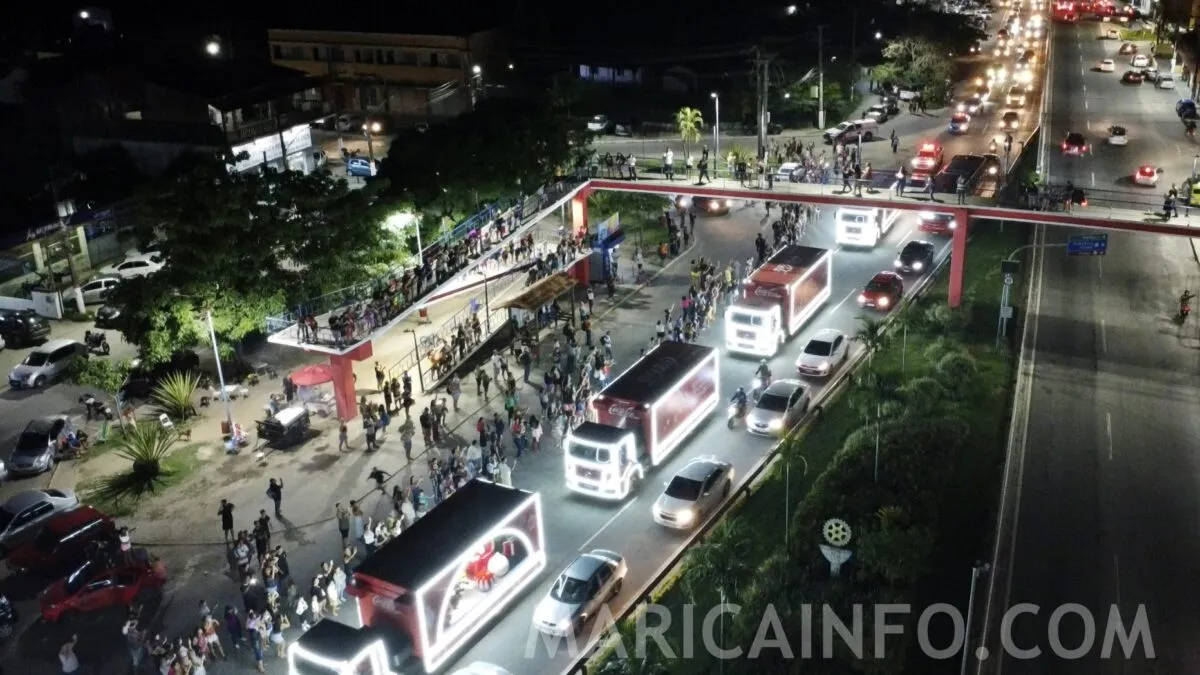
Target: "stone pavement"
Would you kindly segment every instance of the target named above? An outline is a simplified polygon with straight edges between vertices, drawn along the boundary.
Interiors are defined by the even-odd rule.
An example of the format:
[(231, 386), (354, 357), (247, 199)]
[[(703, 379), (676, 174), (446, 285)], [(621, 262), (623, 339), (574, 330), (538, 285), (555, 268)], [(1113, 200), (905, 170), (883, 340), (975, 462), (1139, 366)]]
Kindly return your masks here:
[[(495, 385), (486, 400), (478, 394), (472, 377), (464, 378), (459, 412), (448, 413), (449, 438), (439, 449), (425, 447), (417, 431), (412, 462), (405, 460), (397, 427), (404, 415), (398, 415), (377, 453), (364, 453), (360, 422), (349, 427), (351, 452), (338, 452), (336, 422), (328, 419), (313, 422), (320, 435), (291, 450), (226, 456), (221, 449), (217, 422), (225, 415), (217, 403), (196, 423), (192, 442), (199, 445), (203, 466), (184, 483), (146, 501), (126, 523), (135, 528), (134, 542), (150, 549), (165, 561), (172, 577), (154, 629), (172, 637), (194, 629), (198, 602), (206, 599), (214, 609), (227, 604), (242, 607), (236, 583), (229, 573), (216, 509), (222, 497), (234, 504), (237, 529), (249, 529), (260, 508), (271, 510), (265, 491), (268, 477), (284, 479), (283, 517), (276, 521), (272, 544), (284, 545), (296, 582), (304, 588), (321, 562), (337, 556), (341, 541), (331, 520), (334, 502), (358, 499), (370, 516), (385, 517), (391, 508), (390, 499), (374, 490), (368, 475), (376, 466), (390, 475), (386, 488), (416, 479), (429, 494), (427, 463), (434, 449), (444, 456), (453, 443), (466, 444), (474, 434), (474, 420), (504, 410)], [(596, 340), (606, 327), (621, 337), (635, 324), (641, 332), (652, 331), (644, 310), (638, 301), (640, 291), (623, 284), (611, 300), (601, 288), (596, 299)], [(55, 486), (73, 487), (79, 479), (119, 471), (123, 462), (109, 454), (83, 464), (68, 463), (54, 477)], [(248, 428), (262, 413), (268, 394), (279, 390), (279, 381), (263, 380), (246, 398), (233, 401), (233, 416)], [(396, 331), (377, 342), (376, 353), (382, 363), (411, 347), (411, 337)], [(374, 386), (373, 362), (359, 363), (359, 394), (381, 403)], [(123, 672), (124, 653), (101, 653), (102, 645), (95, 645), (93, 654), (106, 663), (100, 672)], [(274, 346), (271, 355), (259, 354), (279, 366), (280, 375), (311, 357), (295, 353), (284, 369), (285, 353), (276, 358)], [(649, 273), (659, 276), (689, 251), (659, 266), (657, 256), (645, 256)], [(679, 293), (675, 285), (687, 286), (687, 273), (674, 270), (671, 290), (660, 289), (665, 302)], [(637, 316), (620, 321), (609, 314), (624, 301)], [(432, 399), (414, 386), (414, 417)], [(523, 387), (524, 402), (536, 409), (536, 391)], [(21, 663), (21, 672), (37, 675), (42, 664)], [(436, 310), (439, 317), (455, 312), (453, 299)], [(212, 673), (240, 672), (221, 663), (209, 666)], [(514, 483), (521, 486), (521, 466), (514, 471)], [(243, 657), (233, 659), (248, 668), (253, 665)], [(543, 441), (544, 447), (552, 442), (549, 434)], [(271, 662), (273, 672), (283, 664)], [(548, 343), (556, 339), (553, 333), (545, 338)], [(72, 467), (86, 467), (85, 475)], [(514, 376), (521, 370), (512, 363)]]

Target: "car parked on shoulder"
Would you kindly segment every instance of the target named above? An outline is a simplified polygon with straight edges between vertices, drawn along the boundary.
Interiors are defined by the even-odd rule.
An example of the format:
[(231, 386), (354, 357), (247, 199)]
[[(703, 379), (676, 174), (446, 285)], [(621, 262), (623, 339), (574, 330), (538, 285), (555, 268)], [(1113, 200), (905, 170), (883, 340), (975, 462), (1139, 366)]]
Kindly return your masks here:
[(544, 633), (560, 636), (578, 634), (590, 619), (594, 618), (601, 607), (619, 595), (628, 567), (623, 556), (610, 550), (594, 549), (575, 558), (553, 582), (547, 594), (535, 608), (532, 621), (534, 628)]
[(41, 524), (33, 535), (11, 550), (4, 559), (12, 574), (35, 574), (44, 578), (55, 578), (80, 565), (89, 557), (89, 549), (94, 543), (107, 541), (115, 537), (117, 531), (113, 520), (90, 505), (81, 505), (76, 508), (56, 513)]
[(678, 471), (666, 485), (664, 491), (652, 506), (652, 516), (655, 522), (666, 527), (677, 529), (691, 529), (703, 523), (708, 515), (714, 512), (731, 492), (734, 475), (733, 464), (710, 457), (696, 457)]
[(99, 304), (103, 303), (108, 295), (121, 281), (120, 276), (100, 276), (87, 282), (78, 287), (65, 290), (62, 294), (64, 304), (73, 304), (77, 295), (82, 295), (85, 305)]
[(40, 344), (48, 338), (51, 332), (51, 327), (48, 320), (30, 309), (16, 310), (0, 309), (0, 335), (8, 347), (15, 348)]
[(6, 550), (11, 550), (17, 544), (36, 531), (35, 527), (56, 514), (76, 508), (79, 504), (78, 500), (72, 492), (50, 488), (22, 491), (0, 504), (0, 545)]
[(54, 339), (34, 348), (9, 374), (9, 384), (13, 389), (43, 387), (65, 374), (74, 359), (88, 357), (87, 348), (79, 341), (67, 339)]
[(1156, 187), (1158, 182), (1159, 176), (1161, 170), (1149, 165), (1142, 165), (1133, 173), (1133, 180), (1136, 185), (1148, 187)]
[(153, 274), (161, 270), (164, 265), (162, 257), (152, 254), (124, 259), (120, 262), (106, 266), (99, 271), (102, 275), (119, 277), (124, 280), (143, 277)]
[(10, 456), (8, 465), (11, 473), (18, 476), (32, 476), (52, 470), (60, 448), (66, 445), (69, 437), (75, 430), (69, 416), (64, 414), (41, 417), (30, 421), (18, 437), (16, 444)]
[(1123, 84), (1132, 84), (1139, 85), (1143, 83), (1144, 79), (1142, 72), (1133, 70), (1127, 70), (1122, 76), (1120, 82)]

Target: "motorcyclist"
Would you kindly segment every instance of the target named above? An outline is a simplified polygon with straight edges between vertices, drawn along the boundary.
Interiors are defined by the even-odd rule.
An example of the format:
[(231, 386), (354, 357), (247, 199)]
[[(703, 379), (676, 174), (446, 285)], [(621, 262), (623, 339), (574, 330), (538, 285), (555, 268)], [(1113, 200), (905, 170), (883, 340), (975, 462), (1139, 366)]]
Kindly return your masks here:
[(730, 400), (730, 402), (738, 407), (739, 411), (745, 409), (748, 405), (748, 395), (744, 388), (745, 387), (739, 387), (734, 393)]
[(766, 359), (762, 359), (758, 368), (755, 372), (755, 376), (761, 379), (764, 387), (771, 381), (772, 375)]
[(1190, 290), (1185, 290), (1181, 295), (1179, 299), (1180, 305), (1180, 316), (1186, 316), (1190, 311), (1190, 300), (1196, 297)]

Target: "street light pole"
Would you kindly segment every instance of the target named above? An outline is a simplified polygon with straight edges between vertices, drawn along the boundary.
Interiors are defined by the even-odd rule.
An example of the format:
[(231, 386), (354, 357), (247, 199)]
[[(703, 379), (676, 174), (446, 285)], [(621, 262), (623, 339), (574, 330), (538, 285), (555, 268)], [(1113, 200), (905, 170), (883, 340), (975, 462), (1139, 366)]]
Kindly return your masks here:
[(720, 114), (719, 95), (715, 92), (711, 92), (710, 97), (715, 101), (715, 114), (714, 135), (715, 156), (714, 161), (714, 175), (719, 175), (720, 145), (719, 146), (720, 134), (719, 126), (720, 122)]
[(823, 131), (826, 125), (825, 120), (826, 114), (824, 100), (824, 68), (823, 45), (823, 25), (819, 25), (818, 28), (818, 125), (818, 130)]
[(964, 639), (960, 670), (960, 675), (966, 675), (970, 653), (971, 635), (974, 604), (977, 583), (980, 577), (990, 571), (990, 564), (986, 563), (976, 562), (973, 567), (969, 595)]
[[(220, 394), (223, 401), (226, 415), (226, 422), (230, 437), (234, 438), (234, 425), (231, 406), (231, 398), (228, 393), (223, 375), (223, 371), (211, 310), (206, 310), (206, 321), (213, 350), (220, 389)], [(234, 439), (235, 447), (236, 450), (236, 439)]]
[(404, 330), (412, 335), (414, 343), (414, 351), (416, 367), (418, 374), (418, 382), (423, 392), (426, 391), (423, 375), (423, 373), (420, 362), (421, 358), (418, 340), (415, 330), (411, 329)]

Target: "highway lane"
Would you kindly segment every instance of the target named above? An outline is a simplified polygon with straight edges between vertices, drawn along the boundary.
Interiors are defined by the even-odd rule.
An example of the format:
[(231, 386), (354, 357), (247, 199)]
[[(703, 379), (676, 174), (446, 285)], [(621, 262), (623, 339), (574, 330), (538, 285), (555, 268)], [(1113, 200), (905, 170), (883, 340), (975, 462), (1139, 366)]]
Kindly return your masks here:
[[(1179, 291), (1198, 277), (1191, 253), (1175, 239), (1123, 234), (1110, 236), (1109, 256), (1072, 259), (1060, 249), (1047, 249), (1040, 309), (1033, 334), (1036, 356), (1010, 593), (1006, 607), (1029, 601), (1044, 608), (1039, 616), (1019, 618), (1014, 626), (1015, 643), (1022, 648), (1040, 646), (1047, 654), (1032, 661), (1006, 659), (1003, 672), (1027, 674), (1056, 673), (1195, 672), (1200, 655), (1195, 639), (1200, 623), (1193, 601), (1196, 590), (1194, 571), (1200, 563), (1200, 529), (1194, 515), (1200, 511), (1200, 458), (1194, 450), (1200, 426), (1195, 403), (1200, 393), (1200, 326), (1193, 320), (1181, 327), (1172, 320)], [(1051, 610), (1065, 603), (1081, 603), (1096, 616), (1101, 637), (1085, 658), (1070, 661), (1052, 656), (1047, 623)], [(1117, 605), (1129, 626), (1139, 605), (1145, 605), (1158, 662), (1151, 670), (1141, 651), (1131, 660), (1104, 661), (1099, 651), (1111, 605)], [(1063, 644), (1072, 648), (1082, 643), (1082, 624), (1067, 620), (1061, 630)], [(1048, 233), (1047, 242), (1061, 244), (1068, 233), (1062, 229)]]
[[(630, 572), (621, 595), (611, 606), (615, 615), (634, 598), (636, 593), (680, 546), (685, 537), (654, 524), (650, 516), (650, 506), (661, 490), (661, 484), (693, 457), (714, 454), (733, 462), (740, 481), (770, 447), (770, 441), (748, 435), (743, 429), (727, 430), (722, 405), (709, 423), (703, 426), (661, 468), (651, 473), (634, 499), (615, 505), (589, 500), (569, 493), (563, 485), (561, 462), (541, 462), (527, 470), (518, 467), (515, 480), (520, 485), (540, 492), (549, 509), (547, 521), (549, 558), (547, 574), (487, 632), (458, 657), (457, 666), (480, 660), (493, 662), (514, 672), (530, 675), (558, 675), (572, 660), (565, 646), (552, 658), (529, 627), (534, 606), (546, 592), (553, 577), (581, 551), (604, 547), (623, 553), (629, 561)], [(777, 377), (794, 374), (793, 363), (808, 336), (820, 328), (833, 327), (851, 333), (856, 329), (859, 311), (855, 298), (864, 283), (877, 271), (889, 268), (901, 244), (914, 236), (915, 216), (909, 215), (873, 251), (839, 251), (835, 258), (832, 297), (825, 309), (771, 362)], [(650, 316), (682, 295), (687, 284), (686, 268), (672, 269), (666, 283), (657, 283), (633, 301), (636, 307), (618, 312), (613, 334), (618, 336), (617, 358), (626, 365), (649, 339), (653, 330)], [(697, 227), (700, 244), (684, 258), (729, 259), (731, 252), (749, 255), (754, 229), (760, 226), (760, 210), (746, 209), (724, 218), (702, 219)], [(721, 395), (727, 398), (737, 386), (747, 386), (757, 365), (757, 359), (733, 357), (723, 350), (723, 332), (719, 326), (706, 332), (700, 342), (721, 348)], [(809, 226), (807, 244), (833, 247), (832, 214), (825, 212), (821, 226)], [(941, 257), (948, 251), (948, 238), (937, 241)], [(532, 635), (535, 650), (527, 654)], [(822, 385), (815, 383), (814, 388), (818, 395)]]
[[(1176, 90), (1162, 90), (1148, 82), (1141, 85), (1127, 85), (1120, 82), (1121, 74), (1132, 68), (1129, 56), (1117, 54), (1122, 41), (1098, 39), (1103, 23), (1087, 21), (1076, 24), (1056, 24), (1051, 34), (1054, 46), (1051, 104), (1049, 109), (1048, 164), (1052, 183), (1062, 183), (1071, 180), (1077, 187), (1126, 193), (1131, 200), (1152, 200), (1160, 197), (1170, 183), (1179, 184), (1190, 175), (1193, 159), (1200, 149), (1184, 135), (1182, 126), (1174, 112), (1174, 104), (1181, 97)], [(1089, 157), (1065, 157), (1057, 146), (1070, 131), (1083, 133), (1093, 148)], [(1165, 169), (1159, 180), (1160, 189), (1138, 186), (1132, 182), (1133, 172), (1144, 163)], [(1125, 147), (1107, 145), (1108, 128), (1113, 125), (1126, 126), (1130, 143)], [(1114, 73), (1101, 72), (1095, 67), (1104, 58), (1112, 58), (1116, 65)], [(1137, 43), (1144, 52), (1149, 43)]]

